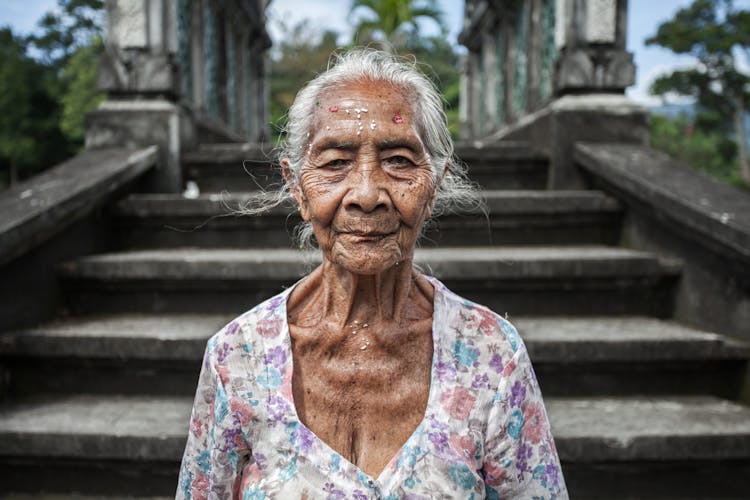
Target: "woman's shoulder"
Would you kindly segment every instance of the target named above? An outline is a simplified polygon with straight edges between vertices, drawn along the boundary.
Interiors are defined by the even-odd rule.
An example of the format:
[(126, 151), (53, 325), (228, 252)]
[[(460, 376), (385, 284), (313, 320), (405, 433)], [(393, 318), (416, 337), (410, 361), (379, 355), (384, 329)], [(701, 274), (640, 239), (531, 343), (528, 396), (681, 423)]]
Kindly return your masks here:
[(441, 301), (435, 312), (440, 316), (436, 324), (443, 326), (458, 338), (493, 349), (506, 348), (514, 353), (521, 349), (526, 349), (516, 328), (508, 318), (501, 315), (487, 307), (467, 299), (449, 290), (446, 286), (432, 277), (430, 280), (435, 287), (437, 300)]
[(227, 323), (208, 339), (206, 351), (207, 357), (214, 357), (225, 358), (231, 353), (246, 352), (255, 338), (259, 336), (263, 338), (274, 338), (279, 336), (286, 325), (285, 302), (288, 290), (264, 301), (239, 315)]

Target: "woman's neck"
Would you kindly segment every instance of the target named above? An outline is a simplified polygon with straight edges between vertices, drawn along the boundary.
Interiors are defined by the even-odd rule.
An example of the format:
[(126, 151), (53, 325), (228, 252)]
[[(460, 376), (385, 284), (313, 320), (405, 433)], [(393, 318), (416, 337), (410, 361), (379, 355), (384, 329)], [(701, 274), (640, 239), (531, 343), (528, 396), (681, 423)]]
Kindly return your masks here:
[[(431, 315), (432, 295), (432, 286), (413, 270), (411, 260), (405, 260), (377, 275), (360, 275), (349, 271), (339, 265), (325, 259), (322, 264), (310, 276), (296, 287), (289, 299), (289, 321), (299, 326), (313, 326), (324, 323), (331, 327), (341, 329), (355, 325), (367, 324), (372, 325), (386, 322), (399, 324), (412, 319), (422, 319)], [(413, 306), (422, 306), (415, 310)]]

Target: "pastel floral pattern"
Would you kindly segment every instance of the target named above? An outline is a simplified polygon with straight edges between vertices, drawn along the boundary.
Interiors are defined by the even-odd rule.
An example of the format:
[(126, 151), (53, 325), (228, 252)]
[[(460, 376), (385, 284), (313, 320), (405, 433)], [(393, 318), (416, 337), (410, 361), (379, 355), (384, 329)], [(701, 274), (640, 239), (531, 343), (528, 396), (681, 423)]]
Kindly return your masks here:
[(542, 399), (524, 344), (511, 324), (488, 309), (456, 296), (435, 279), (429, 278), (435, 289), (433, 324), (434, 349), (430, 392), (425, 418), (377, 478), (370, 477), (323, 442), (299, 420), (293, 402), (291, 386), (292, 360), (286, 310), (287, 290), (238, 317), (209, 340), (199, 380), (177, 490), (176, 499), (226, 499), (317, 498), (326, 499), (537, 498), (547, 500), (568, 498)]

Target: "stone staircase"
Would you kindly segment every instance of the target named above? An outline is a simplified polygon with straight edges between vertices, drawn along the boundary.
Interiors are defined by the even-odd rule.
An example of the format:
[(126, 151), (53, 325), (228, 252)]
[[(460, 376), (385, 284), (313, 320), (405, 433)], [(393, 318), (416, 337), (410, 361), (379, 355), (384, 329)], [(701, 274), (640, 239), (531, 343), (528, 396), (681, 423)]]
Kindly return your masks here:
[[(747, 498), (750, 482), (750, 410), (737, 403), (750, 353), (747, 346), (720, 335), (670, 322), (673, 290), (680, 274), (680, 262), (617, 246), (623, 209), (617, 200), (597, 191), (546, 191), (546, 160), (521, 143), (458, 151), (485, 190), (488, 214), (444, 215), (429, 228), (416, 261), (459, 294), (485, 304), (514, 321), (526, 340), (546, 401), (572, 498)], [(0, 484), (5, 492), (54, 494), (142, 496), (173, 495), (201, 358), (207, 338), (231, 318), (296, 281), (320, 259), (289, 248), (289, 233), (297, 222), (290, 206), (253, 218), (227, 214), (253, 194), (251, 190), (280, 181), (255, 147), (239, 144), (206, 145), (184, 158), (185, 175), (199, 184), (202, 195), (193, 199), (167, 194), (131, 194), (109, 210), (116, 236), (111, 253), (80, 257), (59, 267), (59, 279), (67, 298), (68, 314), (54, 321), (0, 337), (2, 360), (10, 375), (6, 383), (10, 400), (0, 411)]]

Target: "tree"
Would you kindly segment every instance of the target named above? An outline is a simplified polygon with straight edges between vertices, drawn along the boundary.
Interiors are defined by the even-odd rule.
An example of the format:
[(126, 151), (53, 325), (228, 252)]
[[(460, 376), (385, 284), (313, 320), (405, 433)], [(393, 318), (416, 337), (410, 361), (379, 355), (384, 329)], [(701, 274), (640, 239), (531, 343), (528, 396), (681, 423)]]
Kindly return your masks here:
[(85, 114), (95, 108), (104, 98), (104, 94), (96, 90), (96, 83), (99, 61), (105, 45), (102, 43), (105, 0), (57, 0), (57, 9), (46, 13), (38, 23), (39, 33), (30, 37), (29, 41), (40, 53), (40, 61), (51, 69), (56, 72), (55, 87), (56, 99), (60, 102), (62, 111), (60, 128), (73, 145), (78, 146), (83, 144)]
[(45, 66), (27, 56), (27, 42), (24, 38), (14, 35), (10, 28), (0, 28), (0, 107), (3, 111), (0, 115), (0, 169), (7, 172), (8, 183), (13, 184), (23, 176), (61, 161), (72, 152), (59, 127), (60, 115), (60, 107), (55, 97), (54, 88), (54, 73)]
[(105, 95), (97, 90), (96, 83), (100, 58), (104, 48), (101, 38), (97, 37), (91, 41), (90, 45), (83, 46), (77, 49), (63, 66), (61, 77), (65, 88), (60, 98), (62, 109), (60, 128), (68, 139), (78, 144), (83, 144), (85, 132), (85, 114), (94, 109), (104, 100)]
[(675, 118), (655, 113), (651, 118), (651, 147), (663, 151), (682, 162), (725, 182), (738, 185), (740, 181), (734, 162), (736, 155), (736, 144), (724, 134), (717, 130), (706, 130), (696, 127), (692, 118), (683, 113)]
[[(353, 0), (349, 15), (358, 19), (355, 29), (355, 37), (360, 36), (353, 42), (359, 44), (365, 44), (369, 42), (378, 42), (384, 50), (389, 51), (412, 44), (419, 37), (419, 28), (418, 19), (423, 18), (430, 19), (437, 23), (443, 33), (447, 32), (443, 19), (443, 14), (437, 4), (436, 0)], [(368, 13), (370, 17), (361, 17), (362, 12)]]
[(32, 35), (29, 40), (41, 54), (41, 62), (60, 71), (70, 58), (80, 49), (91, 45), (103, 36), (105, 0), (57, 0), (57, 10), (48, 12), (38, 21), (39, 34)]
[(670, 74), (657, 78), (652, 85), (651, 92), (656, 95), (665, 95), (671, 93), (694, 97), (699, 107), (699, 113), (696, 119), (696, 127), (705, 131), (716, 130), (733, 131), (737, 142), (737, 151), (741, 177), (746, 185), (750, 186), (750, 173), (744, 117), (750, 105), (750, 77), (739, 69), (737, 57), (741, 55), (750, 63), (750, 11), (735, 9), (731, 0), (694, 0), (691, 6), (678, 10), (673, 19), (659, 25), (656, 34), (646, 40), (647, 45), (659, 45), (679, 54), (690, 54), (700, 62), (695, 68), (675, 71)]

